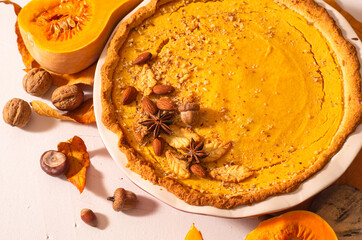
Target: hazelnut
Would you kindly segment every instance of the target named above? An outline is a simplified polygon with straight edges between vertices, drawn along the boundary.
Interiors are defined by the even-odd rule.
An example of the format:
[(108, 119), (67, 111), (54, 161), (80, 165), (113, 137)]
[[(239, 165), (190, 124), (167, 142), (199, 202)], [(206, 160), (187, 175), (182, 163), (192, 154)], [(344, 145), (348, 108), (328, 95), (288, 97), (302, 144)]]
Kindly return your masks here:
[(114, 195), (113, 197), (109, 197), (106, 199), (113, 202), (113, 206), (112, 204), (114, 210), (117, 211), (129, 210), (135, 208), (137, 201), (137, 197), (133, 192), (125, 190), (126, 189), (121, 188), (117, 188), (114, 193)]
[(200, 106), (198, 105), (200, 104), (187, 102), (179, 107), (178, 109), (180, 112), (181, 119), (185, 124), (190, 125), (194, 125), (198, 122), (199, 118), (199, 114)]
[(91, 226), (96, 227), (98, 224), (97, 218), (93, 211), (91, 209), (85, 208), (81, 210), (81, 219), (87, 224)]
[(55, 89), (55, 90), (52, 95), (52, 101), (54, 106), (60, 110), (70, 111), (75, 109), (79, 106), (80, 106), (83, 101), (84, 97), (84, 94), (82, 90), (79, 86), (75, 85), (65, 85)]
[(39, 97), (43, 95), (48, 91), (52, 84), (52, 77), (50, 73), (43, 69), (39, 68), (34, 68), (31, 70), (24, 76), (23, 81), (23, 87), (25, 91), (31, 95)]
[(21, 99), (17, 98), (13, 98), (5, 104), (3, 111), (3, 118), (6, 123), (11, 125), (12, 126), (20, 127), (24, 127), (29, 121), (31, 117), (31, 109), (29, 104), (25, 101)]
[(63, 174), (68, 168), (68, 163), (66, 155), (64, 153), (52, 150), (46, 152), (41, 156), (40, 161), (41, 167), (44, 172), (52, 176), (57, 176)]

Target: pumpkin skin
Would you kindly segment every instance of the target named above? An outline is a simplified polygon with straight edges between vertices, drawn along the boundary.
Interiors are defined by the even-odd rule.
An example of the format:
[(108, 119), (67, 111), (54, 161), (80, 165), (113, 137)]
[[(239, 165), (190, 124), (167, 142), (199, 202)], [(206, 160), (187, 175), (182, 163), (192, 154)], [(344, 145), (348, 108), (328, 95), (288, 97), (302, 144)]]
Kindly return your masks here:
[(320, 217), (312, 212), (299, 210), (301, 211), (294, 211), (286, 213), (277, 217), (272, 218), (267, 220), (260, 223), (258, 227), (248, 234), (245, 240), (338, 240), (335, 233), (331, 227)]
[(33, 0), (20, 11), (18, 18), (18, 22), (21, 34), (24, 40), (25, 45), (34, 59), (43, 67), (55, 73), (68, 74), (79, 72), (94, 63), (99, 57), (107, 41), (109, 36), (115, 25), (119, 22), (121, 18), (139, 4), (142, 0), (54, 0)]

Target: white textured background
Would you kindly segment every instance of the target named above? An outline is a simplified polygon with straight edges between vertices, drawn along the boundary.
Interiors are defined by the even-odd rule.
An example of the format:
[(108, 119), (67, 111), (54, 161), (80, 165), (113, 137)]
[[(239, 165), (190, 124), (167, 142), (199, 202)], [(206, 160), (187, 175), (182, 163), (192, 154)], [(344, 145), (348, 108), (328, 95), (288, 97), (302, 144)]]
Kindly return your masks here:
[[(153, 239), (158, 240), (183, 239), (193, 222), (202, 233), (205, 240), (231, 239), (243, 239), (257, 224), (256, 218), (235, 220), (189, 214), (178, 211), (160, 202), (140, 189), (129, 181), (113, 161), (105, 148), (99, 135), (95, 124), (87, 126), (43, 117), (33, 113), (31, 122), (23, 129), (15, 128), (6, 125), (0, 118), (0, 239), (68, 239), (115, 239), (136, 240)], [(80, 195), (77, 189), (64, 178), (53, 178), (47, 175), (39, 167), (39, 157), (45, 150), (56, 149), (58, 142), (72, 138), (75, 134), (85, 140), (91, 159), (91, 164), (88, 169), (86, 186), (84, 192)], [(38, 99), (25, 93), (22, 87), (22, 79), (25, 74), (22, 70), (23, 66), (20, 55), (17, 50), (14, 26), (16, 19), (11, 6), (0, 4), (0, 104), (1, 111), (7, 101), (15, 97), (30, 101)], [(117, 187), (123, 187), (136, 193), (139, 197), (140, 201), (137, 209), (122, 213), (114, 212), (110, 202), (106, 201), (106, 197), (112, 194)], [(338, 0), (345, 9), (362, 22), (362, 0)], [(81, 208), (91, 208), (96, 214), (99, 220), (99, 228), (93, 228), (83, 223), (79, 215)], [(16, 2), (23, 6), (29, 1), (19, 0)], [(48, 101), (51, 95), (50, 91), (42, 100)], [(91, 88), (86, 88), (87, 93), (91, 93)]]

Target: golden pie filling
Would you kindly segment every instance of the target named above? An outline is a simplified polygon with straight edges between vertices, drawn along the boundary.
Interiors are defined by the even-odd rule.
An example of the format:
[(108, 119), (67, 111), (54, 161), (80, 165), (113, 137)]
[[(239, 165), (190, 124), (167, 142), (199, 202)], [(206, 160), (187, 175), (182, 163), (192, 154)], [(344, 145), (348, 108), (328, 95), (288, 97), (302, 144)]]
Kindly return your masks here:
[[(245, 199), (233, 205), (253, 202), (275, 193), (285, 192), (294, 187), (296, 179), (303, 180), (311, 174), (307, 171), (327, 152), (331, 151), (331, 144), (339, 129), (345, 113), (344, 97), (345, 98), (343, 74), (336, 55), (325, 36), (301, 15), (271, 0), (259, 0), (225, 1), (173, 1), (159, 6), (153, 15), (145, 19), (129, 32), (118, 50), (112, 80), (111, 102), (115, 110), (115, 116), (127, 142), (127, 149), (134, 149), (141, 162), (149, 165), (153, 171), (152, 176), (161, 179), (172, 179), (172, 183), (164, 185), (163, 180), (156, 181), (130, 161), (131, 168), (153, 182), (164, 186), (191, 204), (205, 204), (219, 206), (212, 201), (198, 202), (189, 196), (197, 191), (198, 196), (239, 197)], [(167, 144), (161, 156), (156, 156), (152, 143), (152, 132), (147, 132), (140, 122), (150, 119), (142, 106), (142, 100), (145, 96), (155, 103), (166, 96), (177, 106), (190, 102), (200, 105), (198, 123), (190, 126), (182, 122), (178, 112), (173, 110), (174, 120), (170, 127), (173, 134), (160, 133)], [(195, 175), (183, 157), (192, 140), (204, 143), (203, 151), (210, 155), (198, 160), (208, 176)], [(136, 87), (138, 94), (136, 100), (130, 104), (122, 105), (122, 99), (125, 89), (130, 86)], [(155, 85), (170, 85), (176, 90), (168, 95), (153, 94), (152, 90)], [(135, 59), (144, 52), (152, 53), (152, 58), (142, 64), (133, 64)], [(170, 185), (176, 184), (186, 190), (181, 193)], [(253, 198), (253, 194), (262, 191), (265, 196)]]

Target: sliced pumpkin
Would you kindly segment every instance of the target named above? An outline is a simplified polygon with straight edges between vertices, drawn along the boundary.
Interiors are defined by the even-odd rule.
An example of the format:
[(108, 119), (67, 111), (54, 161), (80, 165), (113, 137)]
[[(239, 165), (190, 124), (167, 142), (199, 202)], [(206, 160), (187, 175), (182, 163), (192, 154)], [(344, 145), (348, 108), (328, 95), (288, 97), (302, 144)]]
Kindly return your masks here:
[(37, 0), (33, 0), (20, 11), (18, 18), (19, 28), (25, 44), (30, 53), (41, 66), (53, 72), (64, 74), (70, 74), (78, 72), (88, 67), (98, 59), (114, 26), (119, 22), (121, 18), (139, 4), (143, 0)]
[(191, 228), (186, 236), (185, 240), (203, 240), (203, 238), (201, 232), (199, 231), (198, 230), (194, 225), (193, 223), (191, 227)]
[(272, 218), (262, 222), (258, 227), (248, 234), (245, 240), (337, 240), (336, 234), (326, 221), (325, 221), (318, 215), (308, 211), (299, 210), (286, 213), (277, 217)]

